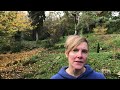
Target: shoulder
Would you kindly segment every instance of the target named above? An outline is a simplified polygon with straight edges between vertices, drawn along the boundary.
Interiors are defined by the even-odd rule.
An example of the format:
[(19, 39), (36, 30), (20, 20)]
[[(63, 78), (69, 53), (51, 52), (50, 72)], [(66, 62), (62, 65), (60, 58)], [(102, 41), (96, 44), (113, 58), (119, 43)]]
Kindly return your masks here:
[(94, 79), (105, 79), (105, 77), (103, 73), (99, 72), (96, 71), (92, 69), (89, 65), (85, 65), (85, 66), (87, 69), (87, 73), (89, 78)]
[(93, 73), (96, 79), (106, 79), (103, 73), (99, 72), (93, 71)]
[(61, 77), (58, 73), (54, 75), (49, 79), (63, 79), (62, 75)]
[(65, 70), (66, 70), (67, 67), (65, 66), (61, 68), (58, 73), (54, 74), (50, 79), (65, 79), (67, 75)]

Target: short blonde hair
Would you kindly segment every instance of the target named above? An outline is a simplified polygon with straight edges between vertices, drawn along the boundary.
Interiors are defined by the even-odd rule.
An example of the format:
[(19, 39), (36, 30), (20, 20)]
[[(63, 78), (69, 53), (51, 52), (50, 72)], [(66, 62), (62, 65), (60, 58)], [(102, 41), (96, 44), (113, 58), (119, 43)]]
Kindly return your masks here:
[[(72, 50), (82, 43), (82, 42), (86, 42), (88, 45), (88, 42), (86, 38), (78, 35), (70, 35), (67, 37), (64, 47), (65, 45), (65, 51), (67, 55), (71, 50)], [(88, 47), (89, 49), (89, 44)]]

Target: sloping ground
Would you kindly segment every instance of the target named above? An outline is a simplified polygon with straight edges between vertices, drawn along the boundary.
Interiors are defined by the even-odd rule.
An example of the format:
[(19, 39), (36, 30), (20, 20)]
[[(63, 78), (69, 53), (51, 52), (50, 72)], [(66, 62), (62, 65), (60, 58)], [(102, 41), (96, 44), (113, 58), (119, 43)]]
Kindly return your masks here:
[[(39, 49), (35, 49), (30, 51), (25, 51), (17, 53), (15, 53), (9, 54), (11, 53), (4, 54), (0, 54), (0, 75), (1, 77), (0, 78), (7, 78), (8, 79), (9, 78), (9, 79), (12, 78), (13, 75), (13, 77), (15, 76), (11, 73), (11, 72), (15, 71), (13, 72), (18, 73), (19, 73), (23, 71), (24, 69), (25, 71), (25, 67), (23, 66), (18, 65), (20, 66), (13, 66), (16, 64), (23, 61), (23, 60), (27, 60), (26, 59), (38, 54), (40, 52), (44, 50), (43, 48), (37, 48)], [(9, 77), (9, 75), (7, 74), (11, 74), (12, 76), (11, 77)]]

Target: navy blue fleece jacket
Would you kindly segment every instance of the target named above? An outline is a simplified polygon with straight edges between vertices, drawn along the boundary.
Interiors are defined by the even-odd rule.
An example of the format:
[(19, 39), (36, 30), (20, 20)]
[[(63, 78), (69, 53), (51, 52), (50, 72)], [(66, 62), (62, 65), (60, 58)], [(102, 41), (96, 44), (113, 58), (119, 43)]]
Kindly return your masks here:
[(82, 74), (76, 78), (76, 77), (69, 75), (66, 71), (67, 67), (66, 66), (61, 68), (59, 72), (51, 77), (50, 79), (106, 79), (104, 75), (102, 73), (94, 71), (89, 65), (85, 65), (86, 71)]

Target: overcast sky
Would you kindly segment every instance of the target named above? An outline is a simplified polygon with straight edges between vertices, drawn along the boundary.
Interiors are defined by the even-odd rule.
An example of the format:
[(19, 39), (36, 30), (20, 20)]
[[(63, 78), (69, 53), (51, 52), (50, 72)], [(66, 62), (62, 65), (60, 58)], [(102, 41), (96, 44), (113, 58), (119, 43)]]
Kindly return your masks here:
[[(113, 11), (112, 14), (112, 16), (118, 16), (119, 14), (119, 12), (115, 11)], [(55, 12), (53, 11), (45, 11), (45, 15), (48, 16), (49, 14), (49, 12)], [(62, 17), (64, 15), (63, 11), (58, 11), (56, 12), (60, 12)]]
[[(119, 12), (115, 11), (113, 11), (112, 14), (112, 16), (118, 16), (119, 14)], [(53, 11), (45, 11), (45, 15), (48, 16), (49, 14), (49, 12), (55, 12)], [(62, 17), (64, 15), (63, 11), (58, 11), (56, 12), (60, 12)], [(28, 14), (27, 11), (23, 11), (27, 14)]]

